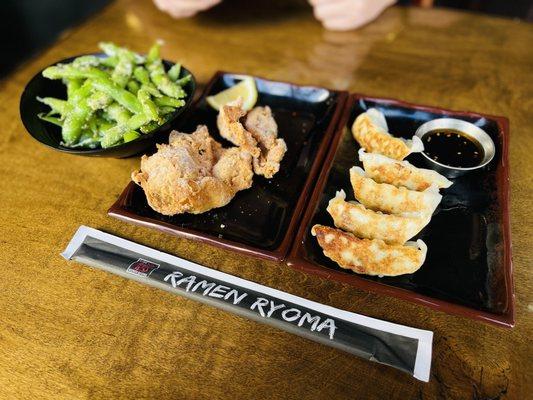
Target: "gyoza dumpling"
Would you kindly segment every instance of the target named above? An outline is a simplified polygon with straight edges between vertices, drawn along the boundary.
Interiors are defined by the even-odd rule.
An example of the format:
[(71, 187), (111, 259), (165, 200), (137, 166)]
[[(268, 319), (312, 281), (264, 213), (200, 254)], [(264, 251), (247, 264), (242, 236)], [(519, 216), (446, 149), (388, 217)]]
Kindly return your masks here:
[(366, 176), (364, 171), (359, 167), (352, 167), (350, 170), (350, 179), (354, 192), (355, 198), (366, 207), (371, 209), (393, 214), (420, 213), (418, 214), (432, 215), (442, 198), (434, 185), (422, 192), (415, 191), (400, 187), (384, 183), (378, 183)]
[(362, 204), (347, 202), (345, 200), (346, 196), (343, 190), (336, 192), (336, 197), (330, 200), (327, 209), (328, 213), (332, 216), (335, 226), (344, 230), (352, 233), (358, 237), (370, 239), (380, 239), (389, 244), (403, 244), (422, 230), (427, 225), (430, 220), (431, 215), (410, 216), (406, 217), (402, 216), (385, 214), (367, 209)]
[(421, 239), (416, 242), (408, 242), (404, 245), (390, 245), (381, 240), (360, 239), (349, 233), (333, 228), (321, 225), (314, 225), (311, 231), (312, 235), (317, 237), (318, 242), (327, 257), (334, 261), (341, 267), (362, 274), (384, 276), (397, 276), (416, 272), (425, 261), (427, 246)]
[(416, 135), (410, 140), (393, 137), (388, 131), (388, 127), (383, 113), (374, 108), (370, 108), (356, 118), (352, 126), (352, 134), (361, 147), (367, 151), (373, 153), (378, 153), (397, 160), (402, 160), (408, 155), (413, 152), (420, 152), (424, 150), (423, 142)]
[(430, 169), (417, 168), (407, 161), (400, 161), (375, 153), (367, 153), (361, 148), (358, 153), (359, 159), (363, 164), (366, 175), (380, 183), (387, 183), (396, 186), (402, 186), (412, 190), (422, 191), (434, 185), (440, 188), (447, 188), (451, 186), (452, 182), (442, 175), (435, 171)]

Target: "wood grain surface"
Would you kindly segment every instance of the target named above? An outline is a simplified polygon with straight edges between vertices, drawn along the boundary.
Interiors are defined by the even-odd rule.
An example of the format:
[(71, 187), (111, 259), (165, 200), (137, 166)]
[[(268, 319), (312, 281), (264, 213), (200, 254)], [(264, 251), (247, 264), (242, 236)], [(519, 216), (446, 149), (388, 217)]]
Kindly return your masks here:
[[(521, 22), (447, 10), (392, 8), (372, 24), (358, 31), (343, 33), (327, 32), (317, 23), (305, 2), (228, 1), (197, 18), (176, 21), (161, 13), (148, 1), (117, 1), (0, 82), (0, 192), (0, 399), (386, 399), (527, 399), (531, 394), (533, 285), (531, 245), (532, 226), (533, 96), (533, 26)], [(106, 216), (106, 210), (117, 199), (139, 159), (92, 159), (61, 154), (39, 144), (25, 132), (18, 115), (18, 99), (25, 84), (38, 70), (59, 59), (94, 50), (100, 40), (112, 40), (142, 52), (157, 38), (165, 39), (164, 58), (182, 61), (203, 84), (218, 69), (256, 74), (269, 78), (321, 85), (448, 108), (508, 116), (511, 124), (511, 213), (517, 317), (516, 328), (508, 330), (437, 312), (430, 309), (300, 273), (279, 263), (260, 261), (117, 221)], [(84, 266), (64, 261), (59, 255), (79, 225), (89, 225), (232, 274), (340, 308), (436, 332), (431, 382), (424, 384), (403, 373), (209, 307)]]

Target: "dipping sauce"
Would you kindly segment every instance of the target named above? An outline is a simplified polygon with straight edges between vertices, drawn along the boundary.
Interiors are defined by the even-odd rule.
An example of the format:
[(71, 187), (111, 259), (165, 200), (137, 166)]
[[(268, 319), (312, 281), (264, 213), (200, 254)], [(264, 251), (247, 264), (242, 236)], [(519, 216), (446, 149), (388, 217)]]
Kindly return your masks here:
[(484, 157), (484, 151), (480, 144), (460, 131), (451, 129), (437, 129), (427, 132), (422, 139), (424, 146), (424, 153), (429, 157), (435, 161), (442, 164), (454, 167), (465, 168), (475, 167), (481, 164)]

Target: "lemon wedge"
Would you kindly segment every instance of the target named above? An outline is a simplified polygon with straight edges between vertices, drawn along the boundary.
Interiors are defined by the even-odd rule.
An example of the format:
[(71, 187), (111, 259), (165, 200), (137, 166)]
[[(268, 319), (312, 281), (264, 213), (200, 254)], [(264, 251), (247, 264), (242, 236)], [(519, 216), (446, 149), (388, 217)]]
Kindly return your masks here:
[(246, 77), (237, 84), (212, 96), (208, 96), (206, 99), (209, 105), (217, 111), (223, 106), (228, 103), (237, 100), (240, 96), (244, 102), (242, 108), (247, 111), (253, 108), (257, 101), (258, 94), (254, 79), (251, 77)]

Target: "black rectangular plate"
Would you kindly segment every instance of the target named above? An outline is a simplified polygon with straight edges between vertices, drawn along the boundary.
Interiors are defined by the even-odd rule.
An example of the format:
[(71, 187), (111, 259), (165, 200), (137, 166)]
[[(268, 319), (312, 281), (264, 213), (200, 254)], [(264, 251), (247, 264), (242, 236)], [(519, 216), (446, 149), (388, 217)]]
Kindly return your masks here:
[[(377, 99), (354, 95), (350, 97), (324, 166), (324, 170), (319, 180), (289, 259), (289, 264), (314, 272), (325, 274), (327, 270), (333, 278), (365, 288), (420, 302), (441, 309), (510, 326), (514, 323), (508, 204), (508, 142), (507, 119), (431, 108), (385, 99)], [(356, 274), (343, 269), (324, 255), (315, 238), (311, 236), (310, 229), (315, 224), (334, 225), (326, 209), (328, 201), (335, 196), (337, 190), (344, 189), (350, 199), (354, 198), (349, 179), (349, 169), (355, 165), (360, 165), (357, 154), (359, 147), (349, 129), (357, 115), (372, 107), (378, 108), (385, 114), (390, 130), (394, 135), (410, 139), (418, 127), (426, 121), (443, 117), (456, 117), (472, 123), (487, 131), (496, 144), (496, 155), (488, 166), (476, 172), (472, 172), (453, 180), (454, 184), (449, 188), (441, 191), (443, 198), (430, 223), (415, 239), (421, 238), (428, 246), (427, 258), (423, 266), (415, 273), (396, 277), (374, 277)], [(427, 168), (420, 154), (411, 154), (407, 160), (416, 166)]]
[[(285, 257), (292, 243), (296, 227), (330, 141), (348, 93), (317, 87), (301, 86), (289, 83), (274, 81), (255, 77), (259, 95), (257, 105), (270, 105), (279, 128), (279, 136), (287, 142), (288, 150), (281, 164), (280, 170), (271, 180), (255, 175), (252, 188), (239, 192), (228, 205), (199, 215), (185, 214), (170, 217), (159, 214), (148, 206), (143, 190), (132, 182), (108, 213), (113, 216), (190, 238), (200, 240), (257, 256), (279, 260)], [(206, 103), (205, 98), (238, 83), (243, 75), (219, 72), (212, 78), (198, 102), (193, 106), (177, 129), (183, 132), (193, 132), (199, 124), (207, 125), (211, 135), (226, 147), (233, 145), (218, 135), (216, 124), (217, 112)]]

